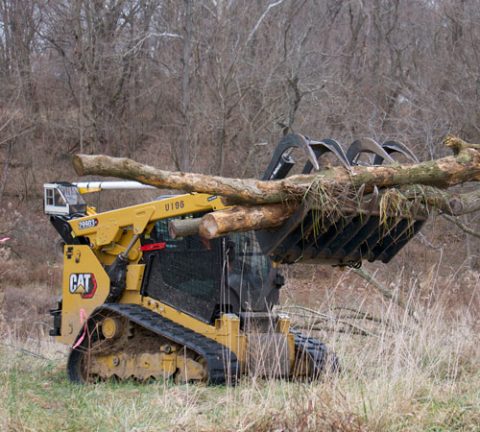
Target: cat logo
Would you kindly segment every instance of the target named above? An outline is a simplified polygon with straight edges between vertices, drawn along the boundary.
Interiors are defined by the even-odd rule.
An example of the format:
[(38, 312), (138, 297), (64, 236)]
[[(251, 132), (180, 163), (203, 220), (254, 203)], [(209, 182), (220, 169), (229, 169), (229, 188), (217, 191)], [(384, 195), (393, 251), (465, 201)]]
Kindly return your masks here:
[(94, 274), (90, 273), (71, 273), (69, 279), (69, 290), (71, 294), (80, 294), (82, 298), (88, 299), (93, 297), (96, 291), (97, 287), (97, 283)]

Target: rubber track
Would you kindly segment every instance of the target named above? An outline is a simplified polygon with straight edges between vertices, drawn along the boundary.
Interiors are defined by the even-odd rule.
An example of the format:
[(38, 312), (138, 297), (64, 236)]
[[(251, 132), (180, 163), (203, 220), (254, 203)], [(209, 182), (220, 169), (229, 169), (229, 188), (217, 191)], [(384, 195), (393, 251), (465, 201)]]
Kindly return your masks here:
[[(309, 378), (316, 379), (324, 372), (327, 365), (328, 353), (329, 355), (328, 349), (325, 344), (314, 338), (305, 336), (299, 331), (292, 329), (289, 331), (294, 335), (295, 345), (296, 349), (308, 355), (312, 361), (313, 365), (313, 375)], [(340, 368), (337, 357), (332, 352), (331, 363), (331, 371), (336, 372), (340, 370)]]
[(235, 384), (239, 370), (236, 355), (226, 347), (206, 337), (176, 323), (164, 317), (141, 306), (133, 304), (117, 304), (105, 304), (96, 309), (93, 313), (92, 317), (106, 311), (114, 312), (122, 316), (152, 332), (166, 338), (195, 352), (205, 359), (208, 371), (208, 379), (207, 383), (213, 385), (226, 384)]

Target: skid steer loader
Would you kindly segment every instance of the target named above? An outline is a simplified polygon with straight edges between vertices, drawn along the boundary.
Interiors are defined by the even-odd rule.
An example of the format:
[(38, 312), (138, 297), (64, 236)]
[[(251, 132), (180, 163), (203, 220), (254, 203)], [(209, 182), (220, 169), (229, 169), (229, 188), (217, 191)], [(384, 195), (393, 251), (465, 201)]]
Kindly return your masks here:
[[(84, 202), (82, 194), (107, 189), (132, 189), (149, 187), (135, 182), (100, 182), (68, 183), (57, 182), (44, 184), (44, 209), (63, 241), (63, 278), (61, 299), (51, 313), (54, 322), (50, 334), (60, 342), (71, 346), (67, 367), (69, 378), (75, 382), (84, 383), (111, 378), (144, 380), (171, 379), (177, 382), (235, 383), (243, 374), (265, 377), (315, 379), (328, 369), (337, 370), (338, 361), (322, 342), (294, 330), (287, 315), (272, 312), (272, 308), (279, 302), (279, 291), (285, 281), (277, 265), (303, 262), (358, 267), (363, 260), (388, 262), (419, 230), (424, 222), (421, 218), (398, 218), (385, 230), (379, 230), (378, 191), (361, 198), (368, 210), (360, 215), (353, 213), (322, 225), (321, 229), (314, 229), (314, 217), (307, 205), (302, 206), (278, 229), (234, 234), (208, 241), (196, 235), (173, 239), (169, 234), (168, 224), (173, 220), (194, 218), (226, 208), (219, 197), (196, 193), (164, 196), (150, 202), (98, 213)], [(416, 162), (415, 156), (403, 145), (392, 140), (380, 145), (371, 140), (355, 141), (346, 151), (334, 140), (315, 141), (298, 134), (289, 134), (279, 144), (262, 179), (273, 180), (285, 178), (295, 164), (294, 152), (301, 152), (308, 158), (302, 172), (307, 173), (321, 168), (323, 154), (333, 153), (344, 166), (363, 163), (360, 156), (365, 153), (370, 155), (373, 164), (391, 162), (396, 154)]]

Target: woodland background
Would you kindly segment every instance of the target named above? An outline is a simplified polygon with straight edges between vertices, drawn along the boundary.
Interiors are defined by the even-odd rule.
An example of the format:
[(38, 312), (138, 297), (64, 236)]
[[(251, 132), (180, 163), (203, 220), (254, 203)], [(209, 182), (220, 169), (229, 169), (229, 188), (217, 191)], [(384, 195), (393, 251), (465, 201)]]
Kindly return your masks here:
[[(480, 4), (478, 0), (445, 1), (398, 0), (346, 1), (320, 0), (160, 0), (84, 0), (68, 1), (28, 0), (0, 0), (0, 235), (12, 238), (1, 246), (0, 285), (20, 285), (36, 279), (54, 284), (56, 255), (54, 243), (58, 237), (42, 213), (42, 183), (56, 180), (77, 181), (71, 166), (71, 156), (77, 152), (126, 156), (162, 168), (243, 177), (259, 177), (266, 166), (285, 128), (319, 139), (333, 137), (345, 146), (357, 138), (367, 136), (382, 142), (388, 138), (402, 141), (413, 149), (421, 161), (443, 156), (447, 150), (440, 144), (446, 133), (453, 133), (470, 142), (480, 142), (480, 52)], [(462, 269), (476, 272), (480, 264), (479, 219), (474, 213), (459, 220), (477, 235), (472, 236), (442, 219), (435, 219), (399, 258), (388, 273), (428, 271), (434, 263), (447, 276)], [(155, 197), (151, 194), (104, 193), (92, 200), (101, 210)], [(471, 304), (471, 289), (465, 291)]]
[[(70, 159), (77, 152), (125, 156), (162, 168), (239, 177), (260, 177), (286, 127), (315, 139), (334, 138), (345, 147), (357, 138), (394, 139), (407, 144), (422, 161), (446, 155), (442, 140), (449, 132), (475, 144), (480, 140), (480, 0), (0, 0), (0, 240), (0, 271), (0, 430), (274, 430), (415, 431), (478, 430), (480, 419), (479, 331), (480, 291), (480, 214), (464, 215), (458, 220), (473, 236), (441, 217), (433, 217), (422, 231), (389, 265), (367, 263), (364, 267), (382, 289), (350, 270), (301, 265), (285, 268), (287, 285), (282, 289), (282, 303), (295, 317), (310, 317), (310, 329), (336, 351), (344, 369), (339, 375), (314, 384), (246, 381), (233, 390), (191, 386), (104, 384), (80, 388), (69, 384), (65, 373), (66, 351), (47, 336), (52, 323), (48, 313), (61, 291), (61, 263), (55, 243), (59, 239), (43, 212), (43, 182), (77, 180)], [(101, 210), (155, 198), (158, 192), (103, 192), (86, 199)], [(409, 312), (399, 307), (398, 295), (405, 299)]]

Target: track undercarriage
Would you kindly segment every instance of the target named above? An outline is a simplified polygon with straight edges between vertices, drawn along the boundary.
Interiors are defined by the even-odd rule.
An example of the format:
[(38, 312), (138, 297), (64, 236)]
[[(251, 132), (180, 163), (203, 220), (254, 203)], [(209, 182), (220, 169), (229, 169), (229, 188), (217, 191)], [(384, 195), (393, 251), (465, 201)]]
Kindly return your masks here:
[(101, 308), (90, 318), (70, 354), (67, 366), (69, 377), (73, 382), (83, 383), (109, 379), (126, 380), (132, 379), (143, 382), (154, 380), (167, 380), (179, 384), (189, 382), (204, 382), (210, 384), (234, 384), (242, 374), (262, 378), (315, 379), (327, 369), (334, 371), (338, 369), (338, 363), (333, 354), (328, 353), (325, 344), (292, 331), (295, 343), (294, 363), (290, 365), (286, 338), (275, 332), (255, 332), (249, 333), (251, 348), (245, 363), (238, 362), (236, 355), (225, 346), (163, 318), (151, 311), (136, 305), (120, 305), (116, 304)]

